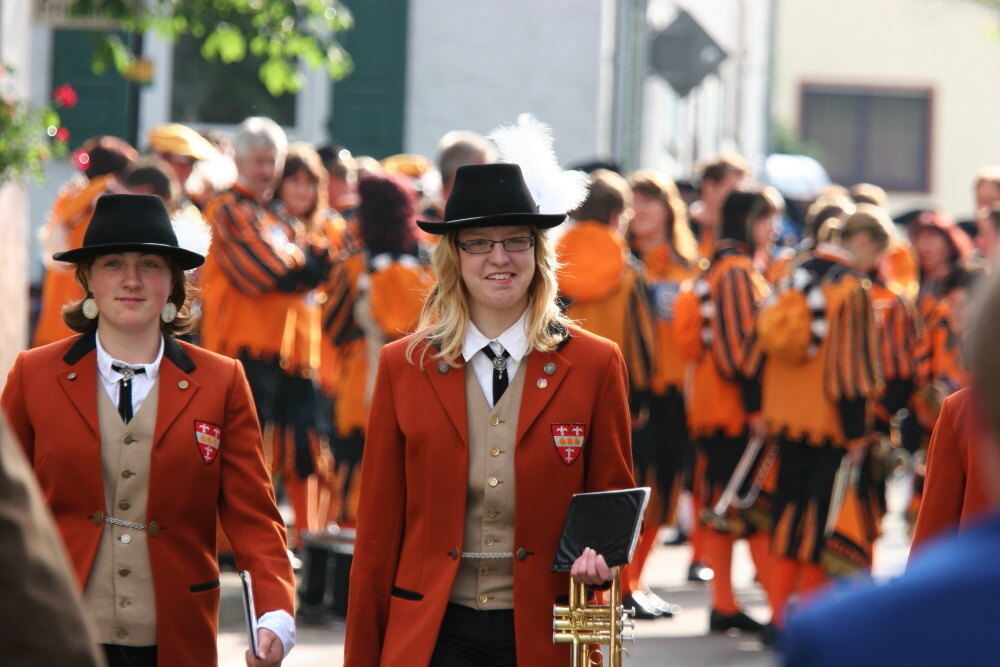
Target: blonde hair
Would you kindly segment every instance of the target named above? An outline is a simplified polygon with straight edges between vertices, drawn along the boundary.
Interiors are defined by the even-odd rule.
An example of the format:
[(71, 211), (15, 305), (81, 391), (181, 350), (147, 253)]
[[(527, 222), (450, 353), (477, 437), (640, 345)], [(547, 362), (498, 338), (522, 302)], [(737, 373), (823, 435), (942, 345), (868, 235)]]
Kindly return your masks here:
[(628, 182), (632, 190), (657, 200), (665, 206), (668, 212), (667, 231), (667, 240), (674, 254), (690, 267), (698, 258), (698, 249), (697, 242), (691, 230), (687, 216), (686, 207), (673, 180), (657, 171), (650, 169), (642, 169), (635, 172), (629, 177)]
[[(438, 351), (433, 356), (455, 367), (459, 365), (470, 315), (468, 304), (468, 292), (462, 279), (457, 232), (447, 232), (432, 252), (432, 263), (437, 279), (424, 304), (415, 336), (410, 341), (406, 350), (406, 358), (411, 363), (422, 363), (428, 347), (432, 344)], [(554, 247), (546, 235), (536, 228), (530, 228), (534, 243), (535, 272), (528, 288), (529, 298), (526, 337), (530, 349), (542, 352), (553, 351), (561, 343), (570, 321), (560, 310), (556, 302), (557, 290), (557, 263)], [(419, 362), (415, 362), (415, 351), (422, 345)]]

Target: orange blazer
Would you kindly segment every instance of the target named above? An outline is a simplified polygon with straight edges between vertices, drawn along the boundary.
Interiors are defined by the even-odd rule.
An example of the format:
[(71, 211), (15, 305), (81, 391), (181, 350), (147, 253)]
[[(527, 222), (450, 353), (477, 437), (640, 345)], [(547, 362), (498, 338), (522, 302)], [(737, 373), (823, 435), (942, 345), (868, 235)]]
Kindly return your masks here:
[[(281, 609), (293, 614), (294, 578), (285, 549), (284, 530), (265, 466), (259, 426), (247, 381), (239, 362), (165, 336), (147, 505), (147, 523), (159, 523), (159, 531), (150, 530), (149, 550), (156, 600), (158, 654), (160, 665), (201, 667), (216, 664), (217, 621), (220, 591), (216, 549), (216, 522), (218, 517), (233, 546), (238, 566), (252, 573), (257, 613)], [(105, 511), (97, 404), (98, 382), (94, 334), (83, 334), (19, 354), (9, 375), (0, 402), (33, 467), (65, 544), (81, 591), (85, 586), (104, 530), (103, 515)], [(221, 444), (214, 459), (206, 464), (194, 433), (198, 421), (222, 427)]]
[(929, 442), (923, 496), (913, 536), (914, 547), (940, 534), (954, 531), (980, 516), (990, 509), (990, 496), (979, 471), (984, 463), (979, 450), (989, 444), (978, 430), (972, 394), (969, 389), (963, 389), (945, 398)]
[[(345, 662), (349, 667), (372, 665), (423, 665), (429, 662), (460, 563), (468, 479), (468, 456), (465, 369), (442, 366), (429, 352), (422, 363), (407, 363), (404, 351), (412, 336), (386, 345), (381, 352), (363, 459), (356, 543), (351, 574)], [(514, 621), (518, 664), (527, 667), (569, 664), (569, 647), (552, 643), (552, 607), (557, 597), (568, 594), (568, 575), (550, 572), (571, 496), (575, 493), (633, 487), (626, 371), (620, 351), (612, 342), (574, 328), (556, 352), (532, 352), (521, 362), (527, 364), (515, 446), (516, 496), (514, 581), (515, 593)], [(557, 424), (583, 424), (588, 428), (582, 454), (567, 466), (560, 457), (551, 430)]]

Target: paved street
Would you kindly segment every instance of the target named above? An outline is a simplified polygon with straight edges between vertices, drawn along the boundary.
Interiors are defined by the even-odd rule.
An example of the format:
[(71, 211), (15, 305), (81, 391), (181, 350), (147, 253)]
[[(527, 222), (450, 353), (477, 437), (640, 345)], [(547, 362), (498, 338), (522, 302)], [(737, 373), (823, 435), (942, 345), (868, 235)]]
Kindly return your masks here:
[[(683, 612), (672, 620), (637, 621), (636, 642), (629, 647), (630, 655), (626, 667), (678, 666), (691, 667), (755, 667), (775, 664), (773, 655), (752, 637), (707, 635), (709, 604), (707, 586), (684, 581), (691, 547), (658, 547), (648, 566), (648, 583), (662, 597), (683, 607)], [(898, 572), (904, 564), (908, 551), (908, 541), (900, 513), (906, 502), (904, 483), (890, 486), (890, 514), (884, 522), (885, 535), (878, 543), (875, 566), (877, 575), (883, 577)], [(342, 665), (343, 625), (331, 629), (299, 628), (298, 644), (284, 664), (288, 667), (333, 667)], [(238, 581), (234, 575), (224, 576), (222, 623), (222, 631), (219, 641), (221, 667), (238, 667), (245, 664), (242, 656), (246, 645), (239, 602)], [(736, 554), (733, 578), (737, 593), (751, 614), (760, 621), (767, 621), (768, 611), (762, 590), (753, 583), (753, 570), (745, 543), (739, 543)]]

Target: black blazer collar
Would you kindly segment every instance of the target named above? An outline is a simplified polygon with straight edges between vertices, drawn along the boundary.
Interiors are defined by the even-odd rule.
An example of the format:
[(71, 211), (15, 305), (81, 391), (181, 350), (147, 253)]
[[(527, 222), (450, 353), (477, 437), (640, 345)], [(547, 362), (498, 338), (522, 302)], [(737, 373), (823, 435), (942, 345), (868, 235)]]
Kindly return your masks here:
[[(183, 372), (189, 373), (196, 368), (195, 364), (176, 340), (171, 336), (164, 333), (164, 347), (163, 356), (170, 361)], [(96, 349), (96, 332), (90, 332), (80, 335), (63, 357), (64, 362), (70, 365), (74, 365), (90, 352)]]

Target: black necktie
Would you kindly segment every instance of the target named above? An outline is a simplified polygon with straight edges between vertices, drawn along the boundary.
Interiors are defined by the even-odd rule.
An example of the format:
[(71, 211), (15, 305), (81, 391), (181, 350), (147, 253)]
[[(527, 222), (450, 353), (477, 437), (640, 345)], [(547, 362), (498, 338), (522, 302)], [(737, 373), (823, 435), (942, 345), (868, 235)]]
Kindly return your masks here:
[(124, 423), (127, 424), (133, 416), (132, 395), (132, 379), (135, 374), (145, 373), (145, 369), (141, 366), (137, 367), (128, 366), (123, 364), (112, 364), (112, 369), (123, 376), (119, 383), (120, 387), (118, 405), (118, 411)]
[(484, 353), (491, 361), (493, 365), (494, 371), (492, 375), (493, 385), (493, 405), (496, 406), (502, 396), (508, 385), (507, 360), (511, 354), (504, 349), (499, 357), (488, 344), (482, 349)]

